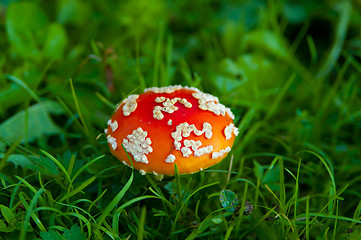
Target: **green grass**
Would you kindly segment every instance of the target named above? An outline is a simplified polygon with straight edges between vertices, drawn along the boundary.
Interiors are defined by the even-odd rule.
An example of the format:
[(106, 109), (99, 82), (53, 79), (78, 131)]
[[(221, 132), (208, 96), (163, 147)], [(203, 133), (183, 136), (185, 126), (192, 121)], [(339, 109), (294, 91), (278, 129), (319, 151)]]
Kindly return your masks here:
[[(26, 1), (4, 0), (0, 5), (0, 239), (80, 240), (85, 239), (307, 239), (361, 239), (361, 83), (361, 4), (357, 1), (293, 1), (289, 0), (221, 1), (126, 1), (40, 0)], [(215, 95), (234, 112), (239, 133), (231, 153), (218, 165), (196, 174), (166, 177), (160, 182), (152, 175), (143, 176), (122, 164), (110, 154), (103, 130), (117, 103), (131, 93), (141, 93), (145, 87), (172, 85), (176, 84), (192, 86)]]

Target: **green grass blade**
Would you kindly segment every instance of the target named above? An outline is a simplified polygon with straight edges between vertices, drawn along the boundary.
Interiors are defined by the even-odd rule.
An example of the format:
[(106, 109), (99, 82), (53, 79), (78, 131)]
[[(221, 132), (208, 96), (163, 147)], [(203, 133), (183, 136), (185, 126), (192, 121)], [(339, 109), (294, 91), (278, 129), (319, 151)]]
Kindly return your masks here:
[(76, 172), (71, 180), (71, 183), (73, 183), (78, 176), (88, 167), (95, 162), (104, 157), (104, 155), (100, 155), (102, 156), (99, 156), (88, 162), (83, 166)]
[(312, 36), (308, 35), (310, 36), (307, 36), (307, 40), (308, 46), (310, 52), (311, 58), (311, 65), (315, 65), (317, 63), (318, 59), (317, 49), (315, 45), (315, 43), (312, 37)]
[(150, 198), (158, 199), (162, 199), (157, 196), (147, 195), (143, 196), (142, 196), (134, 198), (121, 205), (115, 212), (120, 212), (125, 208), (135, 203), (146, 199), (152, 199)]
[[(26, 239), (27, 226), (29, 225), (30, 221), (30, 217), (34, 216), (34, 209), (40, 196), (45, 190), (46, 189), (39, 189), (34, 195), (30, 203), (27, 207), (26, 214), (24, 220), (22, 224), (22, 227), (19, 239), (22, 240)], [(45, 229), (43, 225), (42, 224), (38, 225), (41, 229), (41, 231), (45, 231)], [(36, 219), (39, 220), (35, 222), (41, 223), (40, 220)]]
[(282, 106), (280, 103), (285, 96), (288, 90), (296, 78), (296, 74), (292, 74), (284, 85), (283, 87), (277, 95), (275, 100), (273, 102), (266, 114), (265, 118), (265, 122), (266, 122), (274, 115), (278, 108)]
[(73, 156), (71, 157), (69, 165), (67, 171), (70, 177), (72, 175), (73, 167), (74, 169), (75, 159), (76, 159), (75, 155), (71, 155)]
[(98, 92), (96, 92), (95, 95), (108, 107), (112, 110), (114, 110), (116, 105), (111, 102), (105, 97), (100, 93)]
[(70, 84), (71, 88), (72, 95), (73, 97), (73, 102), (74, 100), (76, 110), (79, 115), (80, 121), (82, 125), (84, 132), (89, 139), (94, 139), (91, 133), (90, 132), (87, 124), (80, 108), (76, 93), (74, 88), (72, 79), (69, 79)]
[(143, 240), (144, 232), (144, 228), (146, 216), (146, 206), (144, 205), (141, 210), (140, 220), (139, 220), (137, 236), (137, 240)]
[(336, 33), (334, 42), (330, 51), (323, 65), (316, 75), (316, 79), (324, 78), (329, 74), (340, 55), (342, 47), (346, 38), (347, 31), (350, 18), (352, 10), (352, 6), (350, 2), (348, 1), (344, 1), (340, 2), (336, 2), (335, 5), (336, 12), (337, 10), (339, 14), (339, 19), (338, 24), (337, 24), (335, 33)]
[(202, 190), (203, 189), (219, 184), (221, 182), (214, 182), (203, 186), (196, 189), (192, 192), (189, 195), (182, 204), (178, 210), (173, 224), (172, 227), (172, 232), (176, 231), (175, 230), (178, 219), (182, 210), (185, 205), (194, 194)]
[(41, 100), (37, 95), (25, 82), (18, 78), (14, 76), (10, 75), (5, 75), (6, 78), (12, 81), (21, 87), (29, 93), (35, 101), (40, 102), (41, 102)]
[(133, 181), (133, 173), (132, 171), (130, 178), (122, 189), (109, 204), (97, 220), (97, 227), (99, 228), (105, 220), (109, 215), (112, 210), (113, 210), (123, 197), (130, 187)]
[(162, 57), (163, 41), (164, 30), (163, 29), (163, 24), (160, 24), (159, 29), (159, 33), (156, 45), (154, 57), (153, 77), (152, 85), (155, 86), (159, 86), (159, 84), (163, 84), (163, 80), (162, 78), (160, 82), (159, 80), (159, 74), (161, 71), (161, 66), (162, 62), (161, 61)]
[(310, 238), (309, 239), (310, 227), (310, 211), (309, 207), (310, 209), (309, 205), (310, 197), (311, 196), (307, 195), (306, 206), (306, 239), (309, 240)]
[(65, 176), (69, 184), (70, 182), (71, 184), (71, 179), (69, 173), (68, 175), (68, 171), (65, 168), (57, 159), (47, 152), (41, 149), (40, 150), (41, 152), (50, 159), (61, 169)]
[(336, 185), (335, 181), (333, 168), (331, 162), (323, 157), (319, 154), (315, 152), (308, 150), (302, 150), (304, 151), (300, 151), (300, 153), (303, 152), (311, 154), (317, 157), (322, 163), (325, 167), (329, 175), (332, 185), (333, 189), (333, 193), (336, 193)]
[(176, 188), (177, 194), (179, 198), (179, 199), (183, 199), (181, 187), (180, 176), (177, 164), (174, 164), (174, 172), (175, 176)]
[(283, 215), (286, 211), (286, 189), (285, 185), (284, 170), (283, 160), (280, 156), (278, 162), (279, 162), (280, 176), (280, 211)]
[(63, 202), (64, 200), (68, 199), (73, 196), (80, 192), (89, 185), (96, 179), (96, 176), (94, 176), (90, 178), (80, 184), (80, 186), (73, 190), (69, 192), (60, 199), (59, 202)]
[[(29, 189), (35, 194), (39, 191), (35, 189), (29, 182), (22, 178), (18, 176), (15, 176), (15, 178), (16, 178), (21, 182)], [(44, 202), (42, 201), (44, 201), (40, 196), (40, 201)]]

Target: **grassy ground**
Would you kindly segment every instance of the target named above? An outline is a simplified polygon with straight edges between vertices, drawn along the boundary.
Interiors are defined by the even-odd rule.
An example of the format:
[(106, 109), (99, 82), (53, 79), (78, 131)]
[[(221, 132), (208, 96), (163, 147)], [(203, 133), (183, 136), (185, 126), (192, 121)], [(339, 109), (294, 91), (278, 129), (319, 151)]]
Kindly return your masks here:
[[(0, 4), (0, 239), (196, 239), (360, 239), (361, 229), (361, 83), (361, 4), (357, 1), (285, 1), (278, 0), (260, 1), (170, 1), (154, 0), (119, 1), (45, 0), (23, 1), (4, 0)], [(171, 84), (194, 86), (218, 96), (222, 103), (232, 108), (240, 131), (232, 151), (221, 163), (205, 171), (191, 175), (167, 177), (159, 183), (150, 175), (144, 176), (124, 166), (110, 154), (103, 131), (116, 103), (132, 92), (139, 93), (146, 87), (165, 86)]]

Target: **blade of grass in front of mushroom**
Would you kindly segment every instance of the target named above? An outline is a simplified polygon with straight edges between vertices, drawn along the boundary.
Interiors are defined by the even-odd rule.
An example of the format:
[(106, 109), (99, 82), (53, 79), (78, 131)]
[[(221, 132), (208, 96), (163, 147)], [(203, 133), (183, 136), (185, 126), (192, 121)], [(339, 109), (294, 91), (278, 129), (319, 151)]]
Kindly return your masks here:
[(134, 170), (134, 167), (132, 159), (129, 154), (126, 150), (126, 149), (123, 144), (123, 142), (121, 145), (123, 149), (123, 150), (125, 153), (130, 162), (130, 165), (133, 173)]

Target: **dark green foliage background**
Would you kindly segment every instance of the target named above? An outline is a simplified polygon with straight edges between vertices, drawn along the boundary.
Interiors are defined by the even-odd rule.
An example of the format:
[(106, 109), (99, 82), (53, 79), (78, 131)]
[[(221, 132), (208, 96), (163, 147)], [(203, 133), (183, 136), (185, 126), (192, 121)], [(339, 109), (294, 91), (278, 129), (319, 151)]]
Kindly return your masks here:
[[(166, 0), (91, 1), (79, 0), (29, 1), (1, 0), (0, 8), (0, 239), (281, 239), (357, 239), (361, 231), (361, 149), (361, 5), (359, 1), (333, 0), (322, 1), (264, 0), (244, 1)], [(123, 165), (110, 154), (103, 131), (116, 103), (131, 93), (140, 93), (147, 87), (172, 85), (176, 84), (192, 86), (215, 95), (236, 114), (235, 123), (240, 131), (231, 153), (219, 164), (205, 171), (187, 176), (166, 177), (160, 182), (150, 175), (142, 176)]]

